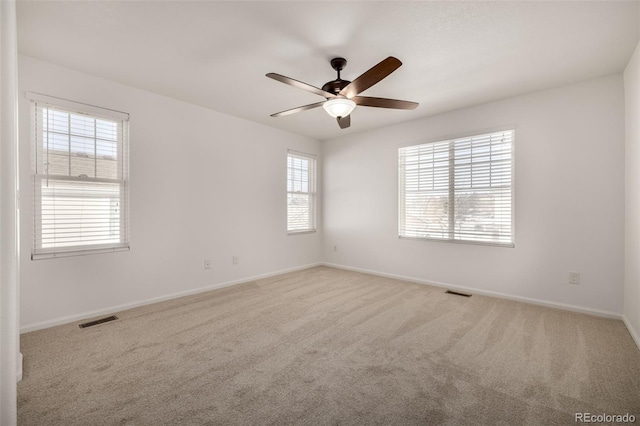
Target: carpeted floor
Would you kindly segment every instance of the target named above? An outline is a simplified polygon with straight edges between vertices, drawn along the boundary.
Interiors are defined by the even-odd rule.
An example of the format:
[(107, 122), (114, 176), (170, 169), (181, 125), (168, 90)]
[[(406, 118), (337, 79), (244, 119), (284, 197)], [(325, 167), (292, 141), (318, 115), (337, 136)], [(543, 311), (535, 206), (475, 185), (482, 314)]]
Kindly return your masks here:
[(23, 334), (24, 378), (18, 388), (19, 425), (360, 425), (522, 425), (575, 425), (573, 413), (610, 414), (634, 414), (640, 422), (640, 353), (622, 322), (476, 295), (469, 298), (445, 294), (443, 289), (324, 267), (319, 267), (117, 313), (119, 320), (80, 330), (76, 323)]

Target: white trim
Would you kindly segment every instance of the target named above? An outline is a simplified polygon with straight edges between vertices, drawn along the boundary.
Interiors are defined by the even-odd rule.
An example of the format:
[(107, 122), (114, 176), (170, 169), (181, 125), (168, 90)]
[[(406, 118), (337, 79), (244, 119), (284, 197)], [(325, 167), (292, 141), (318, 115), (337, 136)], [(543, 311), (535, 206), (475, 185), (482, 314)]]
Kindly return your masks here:
[(381, 272), (367, 269), (350, 267), (348, 266), (324, 262), (323, 265), (334, 268), (364, 273), (372, 275), (401, 280), (415, 283), (461, 291), (469, 293), (526, 303), (541, 306), (559, 309), (612, 319), (623, 319), (622, 315), (617, 313), (596, 309), (583, 307), (562, 303), (511, 295), (504, 293), (490, 291), (480, 290), (476, 288), (454, 285), (442, 282), (421, 279), (400, 275)]
[(17, 373), (17, 382), (18, 382), (22, 381), (23, 375), (23, 355), (20, 351), (18, 354), (17, 364), (18, 368)]
[(631, 323), (627, 318), (627, 317), (623, 314), (622, 319), (627, 329), (637, 346), (640, 351), (640, 336), (636, 330), (634, 328)]
[(254, 276), (246, 277), (235, 280), (194, 289), (139, 301), (91, 311), (33, 324), (23, 326), (19, 332), (25, 333), (48, 328), (102, 315), (109, 314), (147, 305), (205, 292), (270, 277), (292, 272), (312, 268), (323, 264), (318, 262), (258, 275)]
[(85, 113), (123, 121), (129, 121), (130, 116), (128, 113), (120, 111), (79, 102), (57, 97), (42, 94), (33, 92), (25, 92), (25, 97), (30, 100), (57, 106), (61, 108), (71, 109), (72, 111), (80, 113)]
[(18, 181), (19, 173), (18, 76), (16, 0), (0, 1), (0, 168), (2, 175), (0, 182), (0, 424), (7, 426), (15, 426), (17, 422), (17, 388), (16, 375), (18, 371), (18, 361), (20, 348), (19, 325), (20, 320), (19, 307), (20, 275), (19, 204)]

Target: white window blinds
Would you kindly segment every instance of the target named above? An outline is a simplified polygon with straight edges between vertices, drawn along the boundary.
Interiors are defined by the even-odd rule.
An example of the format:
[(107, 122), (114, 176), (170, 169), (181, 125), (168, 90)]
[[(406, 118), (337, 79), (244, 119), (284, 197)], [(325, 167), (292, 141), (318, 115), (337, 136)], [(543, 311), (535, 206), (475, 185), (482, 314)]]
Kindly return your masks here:
[(316, 227), (315, 223), (316, 185), (316, 161), (315, 157), (308, 155), (289, 151), (287, 159), (287, 228), (289, 233), (314, 232)]
[(486, 134), (407, 147), (399, 148), (399, 236), (407, 238), (417, 238), (513, 246), (513, 152), (514, 130), (505, 130)]
[(111, 111), (30, 93), (32, 100), (32, 138), (34, 147), (32, 156), (34, 221), (32, 259), (128, 249), (129, 242), (128, 187), (128, 114)]

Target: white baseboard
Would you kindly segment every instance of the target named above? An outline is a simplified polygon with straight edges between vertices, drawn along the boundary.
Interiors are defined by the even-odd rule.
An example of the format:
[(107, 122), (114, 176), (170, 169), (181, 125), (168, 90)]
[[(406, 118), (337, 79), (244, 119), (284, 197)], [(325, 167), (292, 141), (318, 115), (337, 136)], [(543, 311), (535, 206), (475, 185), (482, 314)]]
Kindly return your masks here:
[(640, 350), (640, 335), (639, 335), (637, 330), (635, 330), (631, 323), (627, 318), (627, 317), (623, 315), (622, 319), (626, 327), (636, 344), (639, 350)]
[[(200, 288), (135, 302), (123, 304), (107, 308), (96, 310), (43, 322), (27, 325), (21, 328), (21, 333), (25, 333), (90, 318), (160, 302), (244, 283), (255, 280), (306, 269), (322, 265), (330, 267), (411, 282), (467, 292), (548, 307), (560, 309), (608, 318), (624, 320), (623, 321), (639, 348), (640, 348), (640, 339), (637, 332), (625, 317), (617, 313), (567, 304), (518, 296), (497, 292), (487, 291), (479, 289), (395, 274), (325, 262), (319, 262), (258, 275), (252, 276)], [(22, 377), (22, 355), (20, 355), (18, 377)]]
[(215, 284), (213, 285), (153, 298), (96, 310), (33, 324), (26, 325), (20, 328), (20, 332), (25, 333), (70, 323), (81, 320), (121, 311), (160, 302), (222, 288), (282, 274), (311, 268), (323, 264), (319, 262), (290, 268), (264, 274), (241, 278), (236, 280)]
[(23, 354), (19, 351), (17, 358), (17, 382), (18, 382), (22, 381), (23, 375)]
[(617, 313), (556, 302), (530, 298), (503, 293), (482, 290), (475, 288), (456, 285), (435, 281), (426, 280), (417, 278), (371, 270), (324, 262), (323, 265), (325, 266), (373, 275), (433, 286), (462, 291), (469, 293), (493, 297), (521, 302), (536, 305), (554, 308), (614, 319), (622, 319), (622, 315)]

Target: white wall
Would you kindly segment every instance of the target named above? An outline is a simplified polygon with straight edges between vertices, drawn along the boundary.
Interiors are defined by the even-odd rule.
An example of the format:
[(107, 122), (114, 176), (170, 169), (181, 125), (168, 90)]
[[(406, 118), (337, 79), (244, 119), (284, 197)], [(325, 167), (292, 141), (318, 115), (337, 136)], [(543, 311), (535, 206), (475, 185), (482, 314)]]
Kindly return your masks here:
[[(271, 128), (158, 95), (97, 78), (26, 57), (19, 57), (20, 92), (20, 121), (22, 214), (21, 251), (22, 268), (21, 324), (24, 331), (110, 311), (114, 307), (125, 306), (203, 288), (316, 263), (320, 260), (320, 233), (286, 236), (286, 162), (287, 148), (319, 155), (320, 146), (318, 141)], [(124, 252), (34, 261), (29, 260), (32, 241), (32, 207), (31, 203), (29, 101), (23, 97), (27, 90), (131, 113), (131, 156), (130, 166), (131, 250)], [(204, 270), (203, 259), (211, 259), (212, 269)], [(234, 266), (231, 261), (233, 255), (239, 256), (239, 264)]]
[(625, 238), (624, 311), (625, 322), (640, 348), (640, 123), (639, 119), (640, 115), (640, 43), (639, 43), (624, 73), (625, 99), (625, 130), (626, 141), (625, 150)]
[[(623, 286), (624, 203), (624, 96), (622, 75), (615, 75), (560, 88), (505, 100), (323, 142), (324, 176), (324, 259), (328, 263), (488, 292), (570, 306), (617, 315), (622, 314)], [(508, 125), (516, 125), (515, 160), (515, 216), (516, 248), (508, 248), (397, 239), (397, 151), (400, 147)], [(581, 272), (581, 284), (577, 286), (568, 284), (568, 271)]]

